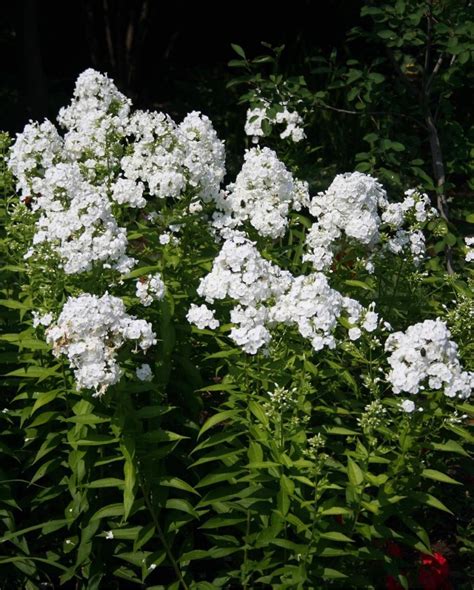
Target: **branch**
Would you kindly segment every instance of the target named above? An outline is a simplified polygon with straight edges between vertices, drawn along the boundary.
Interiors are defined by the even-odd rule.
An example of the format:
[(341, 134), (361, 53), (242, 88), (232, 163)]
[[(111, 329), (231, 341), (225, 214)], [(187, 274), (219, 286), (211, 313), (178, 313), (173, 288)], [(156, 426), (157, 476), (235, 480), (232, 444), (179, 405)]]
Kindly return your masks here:
[(388, 111), (360, 111), (344, 109), (339, 108), (329, 105), (320, 99), (318, 99), (318, 105), (326, 109), (344, 114), (356, 115), (360, 115), (365, 114), (371, 116), (384, 116), (389, 115), (393, 117), (397, 117), (406, 119), (411, 121), (415, 123), (425, 129), (427, 128), (420, 120), (413, 116), (402, 113), (395, 113)]

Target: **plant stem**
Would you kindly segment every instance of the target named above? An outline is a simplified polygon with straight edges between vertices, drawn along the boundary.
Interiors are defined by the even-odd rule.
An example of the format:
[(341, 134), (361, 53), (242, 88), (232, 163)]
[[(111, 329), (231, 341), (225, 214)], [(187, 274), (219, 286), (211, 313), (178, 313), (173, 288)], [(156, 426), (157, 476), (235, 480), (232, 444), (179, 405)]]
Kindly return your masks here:
[(147, 508), (151, 516), (157, 532), (165, 550), (169, 560), (181, 585), (184, 590), (190, 590), (184, 579), (178, 564), (173, 555), (170, 546), (167, 541), (163, 531), (159, 523), (156, 513), (150, 500), (149, 495), (140, 473), (137, 468), (138, 476), (139, 474), (140, 487), (142, 491)]

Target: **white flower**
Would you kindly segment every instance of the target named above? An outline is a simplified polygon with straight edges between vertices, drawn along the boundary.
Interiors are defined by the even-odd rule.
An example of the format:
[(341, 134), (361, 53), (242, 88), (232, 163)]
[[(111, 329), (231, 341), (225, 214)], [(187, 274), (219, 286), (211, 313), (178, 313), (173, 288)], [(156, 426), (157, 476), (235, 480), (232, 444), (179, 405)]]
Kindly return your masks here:
[(144, 306), (149, 307), (154, 300), (162, 300), (165, 293), (165, 286), (159, 273), (152, 275), (148, 275), (145, 277), (140, 277), (136, 283), (136, 295)]
[(335, 248), (334, 244), (343, 234), (367, 246), (372, 246), (379, 241), (379, 228), (381, 223), (378, 208), (386, 204), (386, 192), (376, 179), (368, 175), (358, 172), (337, 175), (327, 190), (312, 199), (309, 212), (318, 219), (307, 235), (306, 241), (308, 252), (303, 259), (311, 261), (317, 270), (322, 270), (328, 267), (332, 262)]
[(142, 364), (141, 366), (136, 368), (136, 375), (139, 380), (144, 381), (151, 381), (153, 378), (153, 374), (150, 365), (146, 364)]
[(211, 329), (215, 329), (219, 326), (219, 322), (214, 316), (214, 310), (209, 309), (205, 304), (199, 306), (192, 304), (186, 316), (189, 323), (196, 325), (201, 330), (207, 327)]
[(457, 345), (450, 338), (450, 333), (445, 323), (438, 318), (434, 320), (428, 320), (411, 326), (404, 332), (395, 332), (388, 337), (385, 344), (385, 350), (390, 353), (388, 359), (391, 369), (387, 375), (387, 379), (392, 386), (394, 393), (404, 392), (414, 394), (418, 393), (427, 384), (430, 389), (443, 390), (446, 396), (465, 398), (470, 397), (474, 383), (474, 373), (463, 371), (457, 355)]
[(295, 111), (289, 111), (287, 107), (283, 104), (276, 106), (280, 109), (273, 117), (270, 113), (270, 103), (263, 100), (261, 106), (250, 109), (247, 111), (245, 127), (245, 133), (252, 137), (252, 142), (257, 143), (260, 137), (265, 136), (262, 126), (265, 120), (270, 124), (285, 125), (285, 127), (280, 134), (281, 139), (289, 138), (296, 143), (300, 141), (306, 137), (303, 127), (303, 120), (299, 113)]
[(216, 202), (218, 211), (213, 214), (213, 224), (218, 230), (224, 227), (237, 228), (247, 221), (263, 236), (273, 238), (282, 237), (285, 233), (288, 223), (288, 215), (291, 209), (299, 210), (309, 202), (308, 188), (307, 184), (294, 179), (283, 163), (278, 158), (275, 152), (266, 147), (249, 149), (245, 155), (245, 162), (234, 183), (230, 184), (225, 193), (221, 193)]
[(106, 539), (110, 540), (114, 538), (114, 535), (112, 530), (110, 530), (106, 532), (105, 537)]
[(41, 325), (46, 327), (50, 325), (53, 320), (53, 316), (52, 313), (48, 313), (43, 315), (40, 315), (38, 311), (34, 311), (32, 312), (33, 318), (33, 327), (37, 328), (40, 324)]
[(465, 239), (465, 243), (467, 247), (467, 249), (465, 257), (466, 262), (470, 262), (474, 260), (474, 236), (470, 237), (466, 237)]
[(136, 341), (144, 351), (157, 342), (150, 323), (127, 314), (122, 300), (107, 293), (100, 298), (95, 295), (85, 294), (75, 298), (68, 298), (56, 323), (50, 326), (46, 332), (47, 341), (52, 345), (55, 356), (63, 354), (67, 356), (74, 372), (78, 388), (95, 388), (97, 396), (103, 394), (110, 385), (117, 383), (121, 375), (121, 370), (115, 358), (117, 350), (122, 347), (126, 340)]
[(146, 199), (143, 198), (144, 186), (142, 182), (137, 182), (133, 180), (122, 178), (116, 180), (113, 186), (112, 193), (112, 199), (120, 204), (127, 204), (132, 207), (143, 208), (146, 204)]
[(401, 404), (401, 408), (403, 411), (407, 413), (411, 413), (415, 411), (416, 407), (413, 401), (406, 399), (408, 400), (404, 400)]
[(348, 332), (349, 339), (352, 341), (358, 340), (362, 334), (360, 328), (354, 327), (356, 328), (350, 328)]

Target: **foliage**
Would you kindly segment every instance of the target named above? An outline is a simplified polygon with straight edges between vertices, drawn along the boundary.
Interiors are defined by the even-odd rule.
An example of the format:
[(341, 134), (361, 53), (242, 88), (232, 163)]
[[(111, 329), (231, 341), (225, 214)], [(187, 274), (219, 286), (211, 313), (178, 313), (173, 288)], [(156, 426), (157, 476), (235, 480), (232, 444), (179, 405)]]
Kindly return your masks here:
[[(121, 96), (97, 115), (97, 126), (82, 126), (75, 139), (93, 130), (78, 152), (76, 162), (90, 185), (106, 192), (114, 219), (128, 234), (127, 254), (139, 260), (133, 268), (114, 269), (114, 259), (95, 260), (82, 272), (66, 272), (58, 240), (39, 243), (28, 253), (45, 209), (35, 208), (46, 195), (20, 187), (20, 201), (6, 160), (11, 156), (9, 136), (2, 135), (2, 279), (0, 361), (5, 399), (2, 413), (0, 504), (1, 530), (0, 574), (4, 588), (119, 588), (125, 585), (158, 589), (380, 587), (380, 579), (408, 588), (420, 584), (420, 572), (441, 563), (457, 587), (467, 588), (474, 569), (469, 486), (473, 479), (471, 422), (474, 407), (466, 400), (443, 395), (447, 385), (422, 387), (415, 396), (417, 411), (403, 411), (388, 376), (389, 358), (384, 343), (389, 333), (436, 317), (446, 322), (459, 348), (459, 358), (465, 369), (472, 363), (472, 272), (464, 261), (465, 250), (459, 231), (444, 219), (422, 220), (406, 232), (425, 232), (428, 252), (419, 265), (409, 251), (387, 252), (385, 226), (380, 220), (379, 241), (368, 244), (341, 230), (331, 245), (335, 260), (323, 271), (332, 292), (349, 299), (378, 314), (373, 332), (341, 312), (332, 333), (336, 345), (316, 350), (295, 323), (280, 321), (263, 325), (271, 335), (265, 348), (252, 355), (241, 351), (236, 334), (235, 306), (272, 313), (280, 297), (278, 280), (317, 276), (306, 257), (308, 232), (314, 225), (314, 201), (288, 204), (297, 177), (309, 180), (311, 195), (329, 185), (329, 176), (354, 162), (388, 184), (400, 205), (401, 192), (416, 180), (422, 191), (436, 189), (416, 154), (424, 149), (406, 129), (408, 140), (394, 134), (397, 112), (374, 121), (371, 111), (379, 109), (380, 100), (408, 115), (408, 106), (392, 100), (375, 67), (357, 76), (344, 66), (322, 67), (334, 82), (323, 95), (301, 77), (287, 79), (276, 69), (282, 49), (250, 61), (240, 46), (233, 46), (239, 57), (232, 65), (248, 71), (234, 83), (249, 85), (241, 103), (258, 108), (263, 98), (275, 107), (260, 139), (287, 168), (275, 168), (282, 178), (284, 232), (276, 237), (262, 232), (253, 220), (258, 206), (236, 221), (239, 211), (226, 209), (231, 199), (260, 189), (257, 182), (242, 189), (239, 179), (227, 187), (227, 200), (209, 184), (202, 194), (203, 171), (219, 160), (217, 142), (208, 126), (195, 135), (214, 145), (214, 160), (192, 167), (184, 156), (177, 160), (186, 182), (180, 193), (158, 198), (141, 171), (146, 205), (136, 207), (109, 197), (124, 174), (123, 160), (132, 154), (139, 140), (117, 124)], [(121, 378), (107, 389), (78, 389), (71, 365), (58, 350), (53, 333), (65, 304), (85, 293), (101, 296), (106, 292), (121, 299), (129, 313), (150, 323), (157, 335), (157, 344), (145, 351), (126, 343), (119, 350), (110, 345), (122, 370)], [(270, 294), (258, 299), (265, 272), (253, 276), (244, 293), (213, 298), (212, 305), (220, 326), (191, 327), (186, 315), (203, 295), (202, 280), (212, 275), (228, 230), (240, 244), (250, 237), (257, 253), (252, 261), (277, 281)], [(348, 104), (360, 99), (360, 129), (375, 124), (378, 133), (365, 157), (355, 155), (354, 140), (329, 164), (319, 156), (313, 122), (327, 112), (326, 129), (342, 114), (328, 108), (336, 91)], [(398, 2), (396, 7), (368, 8), (377, 36), (389, 47), (418, 39), (413, 5)], [(432, 48), (464, 56), (466, 29), (444, 32), (437, 15)], [(282, 138), (277, 116), (285, 111), (303, 114), (307, 143)], [(167, 291), (149, 304), (138, 294), (153, 273), (161, 275)], [(24, 175), (31, 184), (59, 163), (42, 164), (37, 153), (36, 165)], [(439, 255), (447, 245), (453, 248), (457, 274), (447, 275)], [(467, 60), (453, 60), (445, 84), (457, 84)], [(453, 178), (468, 171), (459, 151), (446, 169)], [(358, 130), (334, 126), (333, 151)], [(186, 141), (171, 123), (169, 149), (186, 149)], [(151, 367), (152, 380), (140, 380), (135, 370), (142, 361)], [(379, 33), (399, 27), (411, 31), (409, 40)], [(211, 219), (218, 212), (230, 225), (220, 235)], [(94, 134), (105, 127), (106, 160), (97, 155), (101, 139)], [(436, 90), (445, 102), (449, 92), (440, 80)], [(269, 65), (275, 70), (267, 79), (256, 70)], [(80, 238), (82, 229), (68, 235), (67, 245)], [(270, 196), (273, 182), (260, 170)], [(442, 45), (447, 33), (458, 41)], [(346, 95), (349, 83), (360, 95)], [(73, 207), (61, 192), (62, 207)], [(394, 46), (397, 61), (406, 55)]]

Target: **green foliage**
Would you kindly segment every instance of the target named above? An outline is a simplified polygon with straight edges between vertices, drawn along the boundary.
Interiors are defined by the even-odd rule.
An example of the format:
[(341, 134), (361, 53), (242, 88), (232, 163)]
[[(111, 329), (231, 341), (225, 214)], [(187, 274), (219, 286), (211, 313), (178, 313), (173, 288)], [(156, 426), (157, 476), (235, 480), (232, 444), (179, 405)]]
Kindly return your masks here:
[[(160, 340), (146, 358), (158, 377), (151, 383), (135, 381), (128, 351), (121, 352), (125, 377), (102, 398), (76, 390), (70, 369), (54, 356), (32, 323), (32, 311), (56, 309), (70, 296), (85, 290), (98, 292), (112, 280), (106, 272), (90, 272), (79, 279), (65, 275), (39, 259), (26, 265), (23, 259), (32, 235), (34, 222), (25, 205), (18, 206), (13, 180), (5, 164), (10, 138), (0, 135), (1, 236), (0, 361), (3, 398), (0, 446), (0, 576), (2, 588), (120, 588), (183, 589), (254, 588), (296, 589), (336, 587), (378, 588), (388, 574), (405, 587), (416, 585), (419, 555), (449, 548), (455, 584), (466, 589), (474, 572), (470, 486), (473, 477), (471, 425), (474, 407), (431, 391), (419, 392), (420, 411), (406, 415), (382, 378), (387, 369), (382, 341), (345, 341), (335, 349), (316, 354), (293, 328), (279, 328), (266, 355), (246, 356), (228, 339), (229, 324), (216, 331), (191, 329), (185, 318), (199, 280), (209, 269), (218, 247), (195, 218), (186, 218), (187, 200), (162, 207), (160, 219), (152, 230), (130, 211), (119, 222), (128, 226), (131, 252), (138, 252), (145, 265), (124, 276), (123, 294), (131, 280), (159, 269), (168, 287), (166, 299), (149, 310)], [(308, 76), (281, 74), (282, 46), (251, 59), (240, 45), (232, 45), (238, 58), (228, 65), (243, 73), (231, 81), (243, 105), (258, 106), (260, 99), (299, 110), (305, 119), (309, 148), (280, 141), (276, 126), (264, 127), (263, 143), (278, 148), (283, 161), (315, 190), (327, 186), (329, 175), (354, 167), (375, 174), (398, 193), (411, 182), (433, 192), (436, 188), (428, 162), (427, 137), (421, 136), (423, 105), (411, 99), (411, 89), (427, 83), (441, 55), (446, 56), (430, 81), (451, 190), (462, 177), (472, 189), (472, 165), (468, 159), (473, 137), (451, 101), (463, 81), (472, 53), (472, 26), (463, 4), (443, 2), (420, 4), (400, 1), (366, 6), (367, 29), (354, 31), (351, 38), (376, 43), (392, 52), (368, 63), (361, 58), (342, 62), (338, 56), (307, 56)], [(428, 226), (429, 259), (418, 271), (410, 261), (387, 257), (372, 276), (362, 267), (353, 248), (343, 252), (334, 264), (331, 285), (366, 305), (374, 301), (382, 317), (398, 329), (438, 315), (447, 321), (465, 367), (472, 363), (473, 281), (463, 260), (460, 236), (472, 220), (464, 211), (461, 229), (440, 218)], [(310, 223), (304, 212), (292, 216), (288, 235), (277, 242), (254, 236), (265, 257), (302, 274), (309, 270), (301, 260), (304, 240), (302, 228)], [(184, 223), (180, 244), (161, 248), (157, 236), (172, 223)], [(447, 276), (439, 255), (448, 246), (453, 248), (459, 274)], [(434, 10), (428, 65), (422, 60), (427, 48), (426, 8)], [(129, 297), (126, 305), (133, 310), (136, 301)], [(395, 542), (401, 553), (389, 550)]]

